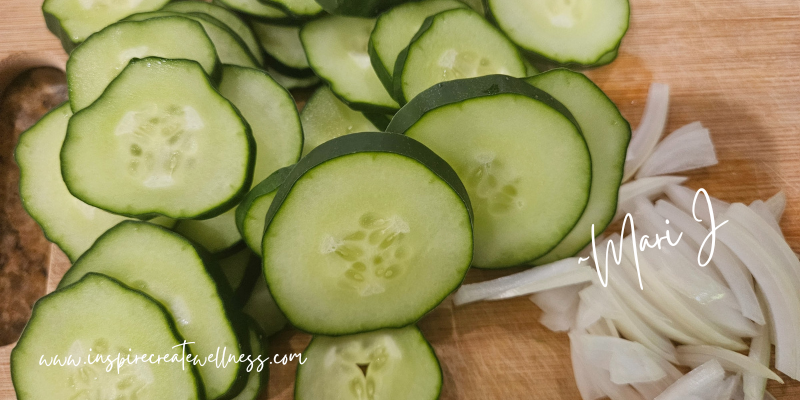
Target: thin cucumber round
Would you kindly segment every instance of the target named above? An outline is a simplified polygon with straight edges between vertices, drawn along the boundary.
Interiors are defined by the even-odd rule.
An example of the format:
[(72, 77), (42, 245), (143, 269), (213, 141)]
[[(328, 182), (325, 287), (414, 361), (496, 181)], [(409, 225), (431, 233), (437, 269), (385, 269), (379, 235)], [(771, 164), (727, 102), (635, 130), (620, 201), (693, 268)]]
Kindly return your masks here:
[(271, 292), (280, 308), (295, 327), (317, 334), (340, 335), (407, 325), (414, 322), (437, 305), (460, 284), (472, 260), (472, 217), (467, 193), (456, 174), (445, 161), (420, 143), (403, 135), (380, 133), (354, 133), (323, 143), (299, 161), (277, 193), (267, 214), (262, 248), (264, 272)]
[(212, 4), (218, 4), (228, 8), (252, 18), (256, 18), (266, 22), (283, 23), (292, 23), (296, 22), (296, 18), (288, 14), (279, 8), (269, 5), (264, 4), (257, 0), (213, 0)]
[(619, 188), (621, 183), (628, 144), (631, 136), (630, 125), (620, 113), (615, 104), (590, 80), (582, 74), (564, 69), (557, 69), (525, 79), (527, 82), (553, 96), (570, 110), (580, 126), (591, 156), (592, 164), (592, 181), (588, 203), (580, 219), (569, 234), (553, 249), (546, 255), (536, 260), (534, 264), (544, 264), (575, 255), (591, 241), (592, 224), (597, 235), (603, 232), (615, 215)]
[(270, 65), (288, 75), (300, 77), (307, 77), (313, 75), (313, 71), (311, 70), (302, 44), (300, 40), (300, 27), (296, 26), (287, 26), (275, 24), (271, 24), (255, 21), (250, 21), (253, 29), (258, 38), (260, 45), (268, 56)]
[(359, 132), (369, 132), (379, 130), (365, 115), (351, 109), (331, 92), (328, 86), (321, 86), (309, 99), (300, 114), (304, 132), (304, 142), (303, 155), (307, 154), (322, 143), (344, 135)]
[(559, 63), (568, 64), (594, 65), (608, 62), (600, 60), (618, 47), (629, 26), (630, 9), (629, 0), (597, 0), (593, 1), (547, 0), (485, 0), (492, 17), (509, 38), (522, 48)]
[[(247, 383), (244, 390), (231, 400), (256, 400), (261, 392), (267, 385), (269, 374), (269, 364), (254, 361), (252, 368), (248, 375)], [(266, 336), (252, 319), (248, 317), (249, 335), (251, 354), (251, 359), (256, 360), (259, 356), (261, 360), (265, 360), (267, 356), (267, 340)]]
[(259, 63), (250, 51), (245, 43), (236, 33), (223, 23), (208, 14), (202, 13), (183, 13), (168, 11), (158, 11), (152, 12), (136, 14), (127, 18), (127, 20), (134, 21), (141, 21), (149, 19), (170, 16), (187, 18), (198, 22), (202, 25), (208, 36), (214, 44), (218, 56), (221, 62), (225, 64), (230, 64), (248, 67), (258, 67)]
[[(206, 260), (189, 241), (177, 234), (145, 222), (125, 221), (105, 233), (68, 271), (59, 284), (60, 288), (66, 287), (92, 272), (104, 274), (147, 294), (163, 304), (176, 322), (178, 330), (187, 341), (195, 343), (191, 345), (193, 353), (204, 355), (215, 353), (218, 347), (226, 349), (227, 354), (237, 357), (248, 352), (246, 327), (240, 313), (235, 309), (233, 295), (218, 266)], [(230, 365), (226, 368), (218, 368), (212, 363), (198, 367), (208, 399), (229, 398), (239, 392), (244, 385), (246, 364)]]
[[(11, 354), (11, 375), (17, 399), (24, 400), (95, 398), (133, 398), (190, 400), (203, 399), (202, 386), (193, 366), (176, 362), (144, 363), (120, 366), (120, 371), (106, 371), (107, 364), (97, 361), (97, 357), (124, 358), (151, 354), (180, 360), (183, 351), (178, 346), (184, 342), (170, 317), (157, 301), (110, 278), (97, 274), (89, 274), (78, 282), (41, 298), (34, 306), (31, 318)], [(57, 356), (62, 361), (71, 356), (75, 365), (42, 365), (42, 359), (52, 360)]]
[(310, 66), (318, 76), (329, 83), (332, 91), (354, 110), (381, 113), (394, 113), (399, 107), (386, 90), (372, 67), (368, 51), (369, 38), (375, 23), (375, 19), (336, 16), (327, 16), (307, 23), (302, 29), (300, 35)]
[(389, 329), (343, 337), (315, 336), (304, 352), (306, 362), (298, 366), (295, 388), (295, 400), (359, 400), (364, 398), (402, 400), (438, 400), (442, 385), (442, 372), (436, 355), (417, 327), (412, 325), (401, 329)]
[[(230, 286), (236, 295), (239, 288), (244, 282), (248, 273), (248, 267), (253, 256), (253, 254), (250, 250), (245, 248), (227, 257), (218, 259), (218, 263), (221, 270)], [(246, 300), (249, 298), (249, 292), (247, 297), (242, 299), (237, 296), (237, 300)], [(245, 301), (240, 301), (242, 305)], [(258, 272), (260, 275), (260, 267)], [(252, 291), (251, 287), (248, 291)]]
[[(392, 119), (393, 115), (384, 114), (378, 113), (362, 113), (365, 118), (371, 123), (375, 126), (377, 131), (384, 131)], [(369, 131), (365, 129), (364, 131)]]
[(300, 88), (307, 88), (312, 87), (320, 83), (320, 79), (315, 75), (307, 77), (301, 78), (286, 75), (276, 70), (270, 66), (266, 66), (267, 73), (278, 83), (283, 87), (288, 90)]
[(268, 288), (265, 280), (263, 274), (259, 274), (257, 278), (251, 295), (242, 310), (248, 315), (254, 319), (265, 334), (267, 336), (271, 336), (285, 328), (288, 321), (283, 313), (278, 307)]
[(171, 17), (163, 17), (140, 21), (123, 21), (114, 24), (93, 35), (80, 46), (73, 51), (66, 65), (66, 75), (69, 88), (69, 100), (74, 113), (92, 104), (103, 92), (108, 85), (122, 70), (132, 58), (141, 58), (152, 56), (175, 59), (188, 59), (197, 61), (210, 77), (219, 77), (220, 67), (214, 44), (209, 38), (200, 24), (187, 18)]
[(263, 236), (266, 215), (272, 201), (278, 189), (291, 171), (292, 167), (286, 167), (276, 171), (258, 184), (246, 195), (235, 211), (235, 221), (238, 231), (250, 249), (261, 257), (261, 244)]
[(68, 53), (94, 33), (132, 14), (157, 10), (164, 6), (169, 0), (136, 0), (117, 2), (110, 2), (106, 0), (45, 0), (42, 6), (45, 22), (48, 28), (61, 42), (64, 49)]
[[(295, 103), (291, 95), (265, 72), (260, 70), (226, 65), (223, 69), (223, 76), (219, 86), (219, 92), (237, 107), (251, 127), (256, 144), (256, 159), (252, 182), (256, 183), (265, 179), (278, 169), (294, 164), (299, 160), (303, 146), (303, 132)], [(236, 207), (232, 207), (224, 213), (214, 218), (203, 220), (185, 220), (180, 222), (175, 230), (189, 238), (198, 242), (214, 254), (230, 254), (242, 247), (242, 238), (236, 224)]]
[(457, 0), (428, 0), (426, 1), (405, 3), (393, 8), (379, 16), (370, 37), (368, 48), (371, 62), (373, 67), (384, 86), (389, 92), (393, 91), (392, 78), (396, 61), (400, 52), (406, 48), (420, 28), (427, 17), (446, 10), (467, 7), (467, 5)]
[(535, 260), (550, 251), (572, 230), (586, 207), (592, 179), (590, 155), (577, 123), (566, 108), (551, 96), (519, 79), (501, 75), (481, 77), (440, 83), (417, 96), (395, 115), (386, 131), (406, 134), (431, 148), (452, 166), (466, 186), (475, 211), (475, 247), (474, 266), (484, 268), (500, 268), (518, 265)]
[(193, 61), (146, 58), (133, 60), (111, 84), (97, 101), (74, 115), (70, 120), (61, 153), (62, 176), (71, 194), (89, 204), (117, 214), (139, 217), (158, 214), (177, 219), (211, 217), (231, 208), (250, 187), (255, 159), (255, 144), (250, 128), (233, 105), (217, 93), (199, 64)]
[(262, 51), (256, 38), (251, 28), (238, 15), (226, 8), (218, 5), (199, 1), (191, 1), (186, 0), (168, 3), (163, 9), (165, 11), (171, 11), (183, 13), (202, 13), (207, 14), (216, 19), (224, 24), (240, 37), (255, 58), (259, 65), (263, 65), (265, 60)]
[(403, 2), (405, 0), (316, 0), (329, 14), (361, 17), (373, 17), (394, 6)]
[(499, 31), (476, 12), (465, 7), (441, 12), (427, 18), (408, 46), (398, 54), (393, 75), (394, 98), (404, 105), (418, 94), (439, 82), (496, 74), (501, 74), (516, 77), (526, 77), (526, 68), (523, 58), (515, 46)]
[(265, 4), (277, 7), (285, 11), (289, 14), (297, 18), (312, 18), (324, 12), (322, 6), (314, 0), (258, 0)]
[(15, 151), (15, 158), (20, 170), (20, 195), (24, 208), (42, 228), (46, 237), (60, 247), (73, 262), (104, 232), (126, 218), (118, 215), (112, 214), (86, 204), (71, 195), (62, 179), (59, 158), (62, 143), (66, 134), (67, 124), (72, 114), (68, 103), (64, 103), (46, 115), (21, 135)]

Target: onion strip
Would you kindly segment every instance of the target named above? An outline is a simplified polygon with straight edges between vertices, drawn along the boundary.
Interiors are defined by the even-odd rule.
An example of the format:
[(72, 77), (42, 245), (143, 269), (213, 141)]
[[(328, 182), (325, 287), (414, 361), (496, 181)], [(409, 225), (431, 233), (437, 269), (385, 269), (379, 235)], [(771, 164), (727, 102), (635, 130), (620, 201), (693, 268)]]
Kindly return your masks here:
[(667, 119), (669, 107), (669, 86), (664, 84), (656, 83), (652, 83), (650, 86), (646, 103), (640, 124), (633, 133), (627, 152), (623, 177), (623, 182), (631, 178), (650, 155), (657, 144), (664, 131)]
[(678, 129), (663, 139), (639, 169), (636, 175), (637, 179), (653, 176), (670, 174), (714, 165), (718, 163), (709, 131), (698, 122), (694, 122)]
[(717, 360), (725, 370), (742, 373), (750, 373), (757, 376), (778, 381), (780, 383), (784, 383), (781, 378), (767, 367), (760, 363), (750, 358), (739, 353), (713, 346), (705, 345), (683, 345), (676, 348), (679, 364), (693, 368), (703, 364), (711, 360)]

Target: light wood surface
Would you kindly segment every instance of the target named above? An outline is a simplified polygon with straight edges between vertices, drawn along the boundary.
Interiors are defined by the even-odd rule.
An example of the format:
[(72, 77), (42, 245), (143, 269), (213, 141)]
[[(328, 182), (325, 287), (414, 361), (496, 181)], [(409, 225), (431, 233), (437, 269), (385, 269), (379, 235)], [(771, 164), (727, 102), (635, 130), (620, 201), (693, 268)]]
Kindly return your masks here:
[[(784, 189), (789, 203), (781, 226), (794, 251), (800, 251), (800, 61), (800, 3), (796, 0), (632, 0), (632, 23), (617, 60), (611, 65), (587, 72), (617, 104), (634, 127), (638, 124), (650, 82), (670, 83), (672, 91), (668, 130), (699, 119), (710, 129), (718, 151), (720, 165), (691, 173), (688, 186), (706, 188), (711, 195), (730, 201), (749, 201), (766, 198)], [(567, 336), (550, 332), (537, 323), (539, 310), (525, 298), (508, 301), (476, 304), (458, 308), (445, 304), (420, 321), (420, 326), (440, 357), (445, 379), (442, 399), (580, 399), (572, 377)], [(66, 58), (56, 39), (45, 29), (38, 0), (2, 1), (0, 5), (0, 89), (16, 72), (33, 65), (62, 66)], [(291, 399), (295, 366), (272, 365), (268, 399)], [(310, 337), (291, 330), (278, 334), (271, 344), (272, 352), (280, 354), (301, 352)], [(0, 399), (14, 398), (8, 371), (8, 348), (0, 348)], [(780, 399), (800, 399), (800, 383), (789, 379), (785, 385), (770, 384), (769, 391)], [(475, 281), (504, 274), (495, 272), (471, 271), (468, 280)], [(68, 265), (56, 249), (51, 264), (62, 270)]]

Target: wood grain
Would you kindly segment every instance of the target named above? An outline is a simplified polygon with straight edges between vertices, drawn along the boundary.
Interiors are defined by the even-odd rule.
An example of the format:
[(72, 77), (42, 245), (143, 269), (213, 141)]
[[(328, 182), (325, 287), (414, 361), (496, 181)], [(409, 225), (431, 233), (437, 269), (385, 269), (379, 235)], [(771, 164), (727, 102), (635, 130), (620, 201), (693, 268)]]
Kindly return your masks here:
[[(587, 72), (617, 104), (634, 127), (638, 124), (650, 82), (670, 83), (672, 91), (668, 130), (699, 119), (710, 129), (718, 151), (719, 165), (690, 173), (689, 187), (705, 187), (712, 195), (730, 201), (749, 201), (770, 196), (779, 190), (785, 190), (789, 202), (781, 225), (793, 250), (800, 251), (800, 103), (800, 2), (793, 0), (690, 0), (684, 1), (632, 0), (632, 23), (617, 60), (611, 65)], [(433, 345), (442, 362), (445, 378), (443, 399), (579, 399), (571, 373), (568, 341), (565, 335), (552, 333), (537, 323), (539, 310), (525, 298), (508, 301), (476, 304), (458, 308), (445, 304), (420, 321), (420, 327)], [(0, 27), (0, 65), (63, 64), (64, 56), (56, 40), (46, 31), (35, 0), (0, 3), (4, 22)], [(272, 365), (268, 399), (291, 399), (295, 366)], [(272, 340), (271, 352), (282, 354), (302, 351), (309, 339), (307, 335), (287, 329)], [(779, 399), (800, 399), (800, 383), (788, 379), (786, 386), (770, 383), (769, 390)], [(13, 398), (5, 362), (0, 360), (0, 399)], [(467, 277), (472, 281), (487, 279), (503, 273), (474, 270)], [(9, 350), (0, 348), (0, 358)]]

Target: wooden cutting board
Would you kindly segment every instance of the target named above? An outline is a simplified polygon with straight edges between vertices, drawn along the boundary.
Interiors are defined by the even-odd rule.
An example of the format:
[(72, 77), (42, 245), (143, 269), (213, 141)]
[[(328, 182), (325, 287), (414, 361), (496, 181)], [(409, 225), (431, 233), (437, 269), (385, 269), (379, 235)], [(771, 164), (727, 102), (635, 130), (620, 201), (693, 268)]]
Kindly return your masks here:
[[(711, 195), (730, 201), (764, 199), (783, 189), (789, 201), (781, 226), (795, 251), (800, 251), (800, 2), (796, 0), (675, 0), (632, 0), (632, 24), (614, 64), (587, 72), (614, 100), (634, 128), (639, 121), (650, 82), (668, 83), (672, 90), (668, 131), (698, 119), (711, 130), (721, 163), (714, 167), (690, 173), (689, 187), (705, 187)], [(444, 373), (443, 399), (579, 399), (569, 360), (569, 345), (566, 335), (549, 332), (537, 322), (539, 310), (525, 298), (508, 301), (476, 304), (458, 308), (445, 304), (427, 316), (419, 324), (439, 355)], [(63, 68), (66, 57), (55, 38), (46, 30), (38, 0), (0, 1), (0, 90), (19, 72), (32, 66), (50, 65)], [(292, 399), (295, 365), (272, 365), (268, 399)], [(292, 329), (276, 335), (270, 350), (278, 354), (301, 352), (310, 338)], [(0, 399), (14, 399), (8, 368), (9, 347), (0, 348)], [(800, 383), (789, 379), (785, 385), (771, 383), (768, 390), (780, 399), (800, 399)], [(69, 262), (53, 245), (50, 280), (56, 282)], [(506, 274), (501, 272), (471, 271), (467, 280), (477, 281)]]

